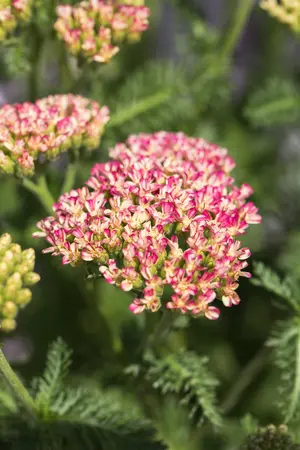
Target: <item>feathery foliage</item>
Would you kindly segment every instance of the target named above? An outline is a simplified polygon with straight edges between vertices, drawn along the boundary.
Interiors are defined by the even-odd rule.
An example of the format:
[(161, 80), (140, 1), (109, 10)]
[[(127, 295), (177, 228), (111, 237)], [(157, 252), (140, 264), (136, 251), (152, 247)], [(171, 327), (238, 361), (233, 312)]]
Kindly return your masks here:
[(188, 96), (187, 91), (188, 82), (184, 73), (183, 67), (177, 66), (171, 62), (150, 62), (140, 69), (138, 69), (128, 78), (124, 82), (117, 91), (116, 96), (107, 99), (110, 105), (111, 113), (111, 120), (108, 127), (113, 128), (113, 132), (117, 132), (126, 135), (129, 125), (132, 132), (138, 132), (142, 130), (148, 132), (156, 130), (163, 127), (167, 128), (175, 121), (186, 120), (192, 117), (194, 110), (192, 98)]
[(267, 266), (261, 262), (254, 263), (254, 271), (255, 277), (251, 280), (254, 285), (262, 287), (273, 294), (285, 300), (288, 304), (290, 306), (298, 313), (300, 312), (300, 303), (297, 297), (296, 286), (296, 280), (292, 276), (288, 276), (281, 280), (277, 273)]
[(155, 389), (159, 389), (163, 394), (172, 393), (178, 394), (181, 398), (181, 402), (190, 408), (190, 418), (200, 415), (200, 423), (206, 418), (213, 426), (217, 428), (221, 427), (222, 423), (220, 412), (216, 404), (216, 389), (218, 382), (208, 367), (208, 359), (205, 357), (201, 357), (191, 352), (181, 352), (177, 354), (170, 354), (162, 359), (148, 358), (149, 368), (147, 372), (146, 377), (152, 384)]
[(80, 380), (80, 384), (68, 380), (70, 373), (71, 357), (72, 353), (63, 340), (58, 339), (50, 348), (44, 373), (40, 378), (34, 380), (35, 404), (38, 421), (35, 425), (33, 430), (29, 429), (27, 421), (22, 418), (13, 398), (3, 392), (0, 396), (1, 414), (0, 443), (2, 438), (5, 442), (11, 440), (17, 445), (30, 442), (38, 447), (31, 448), (67, 449), (102, 449), (127, 448), (122, 446), (121, 441), (128, 439), (134, 442), (137, 438), (142, 442), (147, 440), (151, 442), (151, 429), (150, 422), (144, 418), (136, 403), (126, 397), (119, 391), (103, 390), (97, 385), (92, 385), (84, 379)]
[(35, 402), (40, 413), (47, 415), (49, 411), (50, 406), (62, 389), (62, 385), (69, 373), (69, 369), (72, 361), (71, 359), (72, 353), (62, 339), (57, 339), (50, 348), (47, 358), (47, 362), (43, 376), (33, 381), (35, 396)]
[(268, 345), (274, 349), (274, 356), (273, 358), (275, 366), (279, 369), (281, 378), (281, 383), (278, 390), (278, 394), (277, 403), (286, 423), (292, 420), (295, 420), (300, 417), (300, 331), (300, 326), (299, 317), (287, 321), (279, 322), (275, 328), (271, 337), (268, 342)]
[(246, 116), (252, 125), (256, 127), (271, 126), (281, 125), (296, 122), (300, 117), (300, 96), (299, 89), (293, 81), (279, 78), (271, 78), (266, 83), (250, 96), (245, 112)]

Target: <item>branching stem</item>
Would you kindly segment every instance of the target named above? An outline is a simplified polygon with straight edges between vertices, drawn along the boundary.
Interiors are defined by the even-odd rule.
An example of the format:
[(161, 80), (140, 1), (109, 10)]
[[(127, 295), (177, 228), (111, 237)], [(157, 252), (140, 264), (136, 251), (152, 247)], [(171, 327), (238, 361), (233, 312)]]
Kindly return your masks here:
[(33, 193), (39, 200), (47, 212), (52, 216), (53, 212), (52, 205), (54, 204), (54, 200), (49, 190), (46, 179), (44, 175), (43, 175), (38, 178), (37, 184), (27, 178), (24, 178), (23, 182), (23, 186), (29, 191)]

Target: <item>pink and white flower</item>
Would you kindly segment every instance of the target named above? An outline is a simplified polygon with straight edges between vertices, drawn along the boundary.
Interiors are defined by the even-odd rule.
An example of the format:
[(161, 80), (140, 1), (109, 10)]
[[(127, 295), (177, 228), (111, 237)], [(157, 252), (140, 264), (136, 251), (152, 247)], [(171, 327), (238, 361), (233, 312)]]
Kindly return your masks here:
[(126, 144), (119, 144), (109, 151), (114, 160), (94, 166), (86, 186), (61, 196), (54, 208), (55, 216), (43, 220), (37, 225), (42, 232), (35, 233), (37, 237), (46, 236), (51, 245), (49, 250), (55, 255), (62, 254), (64, 263), (79, 264), (88, 261), (98, 265), (100, 273), (108, 283), (118, 286), (125, 291), (132, 291), (137, 294), (129, 309), (136, 315), (145, 310), (156, 311), (164, 304), (163, 289), (167, 286), (173, 293), (164, 306), (168, 309), (179, 310), (184, 314), (201, 315), (211, 320), (218, 319), (220, 312), (218, 302), (228, 307), (239, 304), (240, 299), (236, 292), (240, 276), (251, 277), (245, 270), (250, 253), (249, 248), (242, 248), (236, 237), (245, 232), (250, 223), (258, 223), (260, 219), (255, 204), (245, 202), (253, 190), (247, 185), (237, 188), (229, 172), (235, 166), (225, 150), (198, 138), (190, 138), (181, 133), (160, 132), (150, 135), (130, 136)]
[(73, 54), (85, 57), (87, 60), (102, 63), (108, 63), (119, 51), (119, 44), (125, 40), (132, 41), (138, 40), (143, 32), (148, 28), (148, 21), (150, 13), (149, 9), (141, 4), (137, 5), (133, 0), (129, 1), (101, 0), (84, 0), (74, 6), (66, 5), (59, 5), (56, 10), (58, 18), (54, 26), (60, 39), (64, 41), (69, 51)]

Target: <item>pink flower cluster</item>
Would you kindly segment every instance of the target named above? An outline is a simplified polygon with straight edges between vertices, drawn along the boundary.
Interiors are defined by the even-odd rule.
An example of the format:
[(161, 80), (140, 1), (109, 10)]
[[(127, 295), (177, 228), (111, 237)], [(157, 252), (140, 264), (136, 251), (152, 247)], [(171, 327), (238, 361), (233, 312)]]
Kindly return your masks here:
[(18, 22), (23, 21), (28, 21), (31, 14), (31, 10), (32, 0), (2, 0), (0, 4), (0, 41), (5, 39), (7, 35), (13, 31), (16, 27)]
[(143, 134), (129, 137), (127, 144), (119, 144), (109, 152), (114, 160), (94, 166), (86, 187), (63, 194), (53, 208), (56, 217), (49, 217), (38, 223), (39, 232), (35, 233), (35, 237), (45, 237), (52, 246), (43, 251), (63, 256), (63, 263), (75, 265), (84, 262), (93, 262), (99, 265), (99, 271), (109, 283), (119, 286), (125, 291), (134, 291), (138, 295), (129, 308), (134, 313), (140, 313), (145, 309), (155, 311), (161, 307), (164, 288), (168, 286), (172, 293), (165, 307), (194, 315), (204, 315), (210, 319), (217, 319), (220, 312), (213, 302), (218, 299), (226, 306), (237, 305), (240, 301), (237, 291), (239, 276), (250, 277), (249, 272), (244, 272), (250, 252), (248, 248), (241, 248), (241, 244), (235, 237), (244, 233), (249, 224), (258, 224), (261, 219), (254, 204), (245, 200), (253, 193), (251, 187), (245, 184), (238, 188), (230, 174), (235, 165), (225, 150), (202, 139), (186, 137), (183, 133), (158, 132), (152, 135)]
[(19, 176), (33, 176), (35, 167), (34, 163), (41, 155), (47, 160), (55, 158), (63, 151), (85, 147), (92, 150), (98, 146), (105, 125), (109, 119), (109, 111), (106, 106), (100, 107), (98, 103), (80, 96), (70, 94), (50, 96), (32, 103), (27, 102), (22, 104), (7, 104), (0, 108), (0, 171)]
[(107, 63), (119, 50), (118, 44), (124, 40), (135, 41), (139, 39), (141, 33), (147, 29), (148, 25), (149, 9), (141, 4), (141, 0), (125, 0), (121, 1), (113, 0), (87, 0), (79, 3), (73, 7), (69, 5), (61, 5), (57, 7), (58, 20), (55, 24), (55, 28), (60, 38), (64, 40), (70, 52), (75, 55), (80, 55), (88, 60), (103, 63)]

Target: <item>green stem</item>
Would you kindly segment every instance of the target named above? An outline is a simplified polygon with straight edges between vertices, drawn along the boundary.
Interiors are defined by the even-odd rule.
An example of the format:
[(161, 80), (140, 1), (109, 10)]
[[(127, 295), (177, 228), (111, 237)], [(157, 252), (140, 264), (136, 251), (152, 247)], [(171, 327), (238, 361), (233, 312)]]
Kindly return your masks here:
[(170, 97), (173, 91), (169, 90), (162, 90), (153, 95), (146, 97), (130, 106), (129, 108), (123, 109), (119, 112), (112, 116), (111, 120), (108, 124), (108, 127), (112, 127), (119, 126), (128, 121), (131, 120), (137, 116), (166, 102)]
[(175, 316), (174, 315), (171, 310), (164, 310), (163, 314), (153, 333), (150, 337), (148, 343), (152, 346), (154, 346), (164, 340), (167, 336), (171, 330)]
[(67, 168), (65, 177), (61, 191), (62, 194), (66, 192), (69, 192), (73, 187), (76, 179), (77, 169), (77, 164), (76, 162), (74, 163), (69, 163)]
[(68, 92), (72, 89), (71, 88), (75, 83), (74, 76), (71, 68), (69, 62), (68, 56), (65, 45), (63, 43), (59, 43), (58, 56), (59, 54), (59, 65), (60, 77), (61, 85), (63, 88), (64, 92)]
[(36, 184), (32, 181), (26, 178), (24, 178), (23, 182), (23, 186), (29, 191), (33, 193), (39, 200), (47, 212), (51, 215), (53, 214), (53, 209), (52, 207), (54, 203), (54, 200), (50, 192), (46, 181), (45, 176), (39, 176), (37, 184)]
[(40, 60), (43, 44), (43, 40), (41, 36), (37, 27), (32, 25), (30, 32), (31, 46), (31, 63), (28, 81), (28, 91), (29, 99), (32, 103), (38, 98), (39, 92), (39, 81), (40, 77), (39, 70)]
[(228, 413), (238, 402), (240, 398), (244, 392), (252, 382), (255, 377), (260, 373), (265, 366), (268, 360), (268, 357), (270, 352), (269, 348), (263, 347), (255, 356), (245, 367), (241, 372), (223, 402), (221, 408), (224, 413)]
[(18, 377), (12, 369), (5, 357), (2, 350), (0, 348), (0, 372), (12, 390), (15, 395), (19, 400), (22, 404), (28, 413), (31, 419), (37, 420), (36, 419), (35, 404), (33, 399)]
[(230, 58), (232, 55), (243, 31), (252, 9), (254, 5), (254, 0), (238, 0), (237, 5), (233, 19), (233, 23), (231, 25), (225, 38), (223, 46), (221, 50), (221, 57), (225, 59), (226, 58)]

